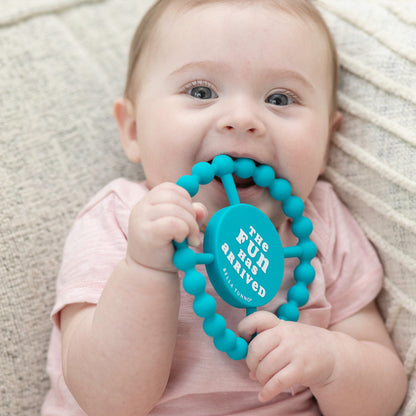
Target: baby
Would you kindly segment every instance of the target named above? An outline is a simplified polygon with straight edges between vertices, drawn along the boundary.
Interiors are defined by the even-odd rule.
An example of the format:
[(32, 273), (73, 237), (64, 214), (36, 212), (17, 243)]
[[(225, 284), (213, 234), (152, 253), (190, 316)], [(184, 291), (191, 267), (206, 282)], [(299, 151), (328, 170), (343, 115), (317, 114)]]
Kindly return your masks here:
[[(319, 12), (307, 0), (158, 0), (144, 17), (132, 41), (125, 96), (115, 101), (114, 112), (127, 159), (142, 164), (147, 180), (141, 184), (118, 178), (95, 196), (79, 215), (68, 238), (57, 286), (57, 298), (52, 314), (54, 322), (48, 365), (52, 386), (43, 406), (42, 415), (199, 415), (326, 415), (347, 416), (394, 415), (404, 398), (407, 383), (405, 373), (374, 302), (382, 284), (382, 269), (374, 250), (328, 183), (318, 179), (326, 164), (330, 139), (342, 120), (336, 104), (337, 58), (333, 40)], [(223, 185), (217, 179), (202, 187), (193, 199), (174, 182), (181, 176), (189, 173), (197, 162), (210, 161), (219, 154), (248, 158), (273, 167), (277, 175), (290, 181), (294, 194), (305, 200), (305, 214), (315, 225), (311, 236), (319, 251), (313, 262), (316, 273), (308, 303), (301, 308), (299, 322), (280, 321), (275, 314), (293, 283), (294, 258), (287, 262), (281, 290), (263, 309), (248, 316), (218, 299), (209, 282), (206, 291), (217, 298), (218, 310), (233, 329), (250, 342), (246, 360), (233, 361), (212, 346), (212, 340), (204, 334), (201, 320), (193, 314), (191, 296), (182, 293), (181, 276), (173, 264), (173, 240), (180, 242), (186, 239), (198, 252), (207, 220), (218, 210), (229, 204)], [(284, 246), (293, 245), (290, 222), (267, 189), (246, 181), (237, 184), (240, 201), (256, 206), (269, 217), (278, 230)]]

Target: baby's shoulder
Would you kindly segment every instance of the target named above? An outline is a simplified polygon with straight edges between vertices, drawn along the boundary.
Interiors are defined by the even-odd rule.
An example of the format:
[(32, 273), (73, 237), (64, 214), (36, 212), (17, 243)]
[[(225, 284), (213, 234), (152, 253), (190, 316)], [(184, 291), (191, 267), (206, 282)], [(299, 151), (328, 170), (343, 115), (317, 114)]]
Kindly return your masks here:
[(336, 193), (333, 186), (328, 182), (323, 180), (319, 180), (308, 198), (305, 202), (305, 214), (313, 223), (313, 237), (318, 246), (318, 250), (325, 256), (331, 257), (333, 254), (334, 247), (339, 245), (340, 241), (345, 244), (349, 241), (353, 241), (364, 238), (355, 219), (350, 211)]
[(338, 216), (348, 215), (348, 210), (337, 195), (331, 183), (324, 180), (318, 180), (309, 196), (305, 202), (305, 215), (309, 217), (318, 227), (326, 227), (333, 224), (333, 222), (339, 220)]
[(97, 192), (82, 209), (78, 215), (78, 217), (83, 217), (88, 213), (102, 206), (116, 206), (123, 207), (129, 211), (139, 202), (148, 191), (148, 189), (144, 182), (136, 182), (123, 178), (117, 178), (106, 185)]

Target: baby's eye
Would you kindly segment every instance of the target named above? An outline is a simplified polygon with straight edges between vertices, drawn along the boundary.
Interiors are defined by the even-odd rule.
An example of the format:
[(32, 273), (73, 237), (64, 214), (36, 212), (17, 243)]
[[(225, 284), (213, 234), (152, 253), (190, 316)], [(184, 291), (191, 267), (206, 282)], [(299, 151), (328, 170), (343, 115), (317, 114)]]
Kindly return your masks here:
[(206, 100), (211, 99), (218, 98), (218, 96), (211, 87), (203, 85), (197, 85), (193, 86), (189, 87), (191, 88), (187, 88), (186, 93), (190, 95), (195, 98), (202, 100)]
[(292, 97), (286, 93), (273, 93), (266, 98), (265, 102), (273, 105), (280, 106), (286, 106), (292, 104), (294, 101), (293, 97)]

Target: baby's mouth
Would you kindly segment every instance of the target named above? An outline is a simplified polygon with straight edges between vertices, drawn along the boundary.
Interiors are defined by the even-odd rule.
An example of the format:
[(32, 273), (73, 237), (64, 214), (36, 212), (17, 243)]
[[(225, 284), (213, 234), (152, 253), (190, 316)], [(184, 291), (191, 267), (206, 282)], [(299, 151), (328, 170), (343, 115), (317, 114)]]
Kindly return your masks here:
[[(233, 173), (233, 178), (237, 189), (244, 189), (249, 188), (256, 185), (252, 177), (246, 178), (242, 178)], [(219, 182), (222, 183), (221, 178), (215, 175), (214, 179)], [(256, 166), (256, 167), (260, 165), (262, 164), (258, 162), (254, 160), (253, 160)], [(233, 157), (231, 157), (234, 161), (238, 159), (234, 157)], [(212, 163), (212, 159), (211, 161), (208, 163)]]
[[(234, 174), (233, 173), (233, 178), (237, 189), (243, 189), (248, 188), (252, 186), (255, 186), (255, 184), (252, 178), (252, 177), (244, 179), (239, 177)], [(222, 182), (220, 177), (216, 176), (213, 178), (219, 182)]]

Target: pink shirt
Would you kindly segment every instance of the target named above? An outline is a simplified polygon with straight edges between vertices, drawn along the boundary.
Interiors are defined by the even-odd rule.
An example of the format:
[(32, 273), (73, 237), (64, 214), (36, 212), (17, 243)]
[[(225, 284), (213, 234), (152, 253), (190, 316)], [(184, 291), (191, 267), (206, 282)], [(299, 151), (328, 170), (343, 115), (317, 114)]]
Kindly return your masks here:
[[(147, 191), (145, 184), (119, 179), (109, 184), (97, 194), (79, 214), (66, 242), (62, 264), (57, 283), (57, 295), (52, 317), (54, 324), (48, 357), (48, 370), (51, 380), (51, 388), (45, 400), (41, 415), (85, 416), (66, 387), (61, 370), (59, 312), (68, 304), (86, 302), (96, 304), (106, 283), (115, 266), (125, 255), (127, 244), (127, 229), (130, 210), (143, 196)], [(211, 416), (228, 415), (284, 415), (311, 416), (321, 414), (310, 391), (302, 386), (296, 386), (290, 391), (283, 393), (268, 403), (260, 403), (256, 398), (260, 386), (248, 378), (248, 371), (244, 361), (233, 362), (223, 353), (216, 350), (212, 344), (212, 339), (203, 332), (201, 319), (196, 317), (192, 309), (193, 297), (182, 292), (176, 349), (169, 381), (165, 392), (160, 402), (149, 415)], [(316, 272), (315, 280), (310, 286), (310, 300), (300, 313), (300, 321), (306, 323), (326, 328), (356, 313), (375, 298), (382, 286), (382, 269), (374, 250), (355, 221), (335, 194), (330, 184), (319, 180), (305, 205), (305, 215), (313, 221), (314, 229), (311, 238), (317, 246), (319, 252), (313, 262)], [(263, 308), (275, 312), (280, 304), (285, 303), (287, 291), (293, 284), (293, 268), (297, 263), (297, 259), (288, 259), (285, 264), (286, 268), (281, 288), (273, 300)], [(217, 298), (217, 312), (225, 317), (229, 328), (235, 330), (238, 322), (244, 317), (245, 311), (233, 308), (219, 299), (208, 280), (206, 291)], [(289, 220), (278, 229), (284, 247), (296, 244), (296, 239), (291, 233)]]

